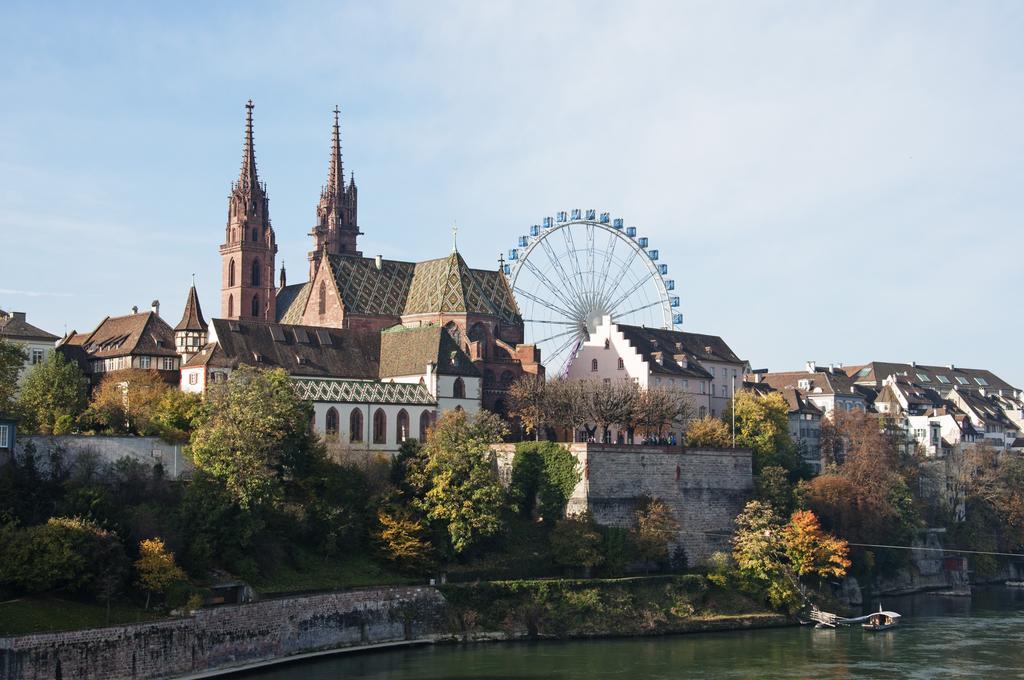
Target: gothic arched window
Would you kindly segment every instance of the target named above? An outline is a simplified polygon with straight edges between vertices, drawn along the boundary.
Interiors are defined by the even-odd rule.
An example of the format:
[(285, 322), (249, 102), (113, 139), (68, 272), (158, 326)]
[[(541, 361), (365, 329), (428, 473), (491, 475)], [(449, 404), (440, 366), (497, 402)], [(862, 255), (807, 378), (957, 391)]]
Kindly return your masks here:
[(259, 296), (255, 294), (252, 299), (252, 306), (251, 313), (253, 317), (260, 317), (260, 311)]
[(258, 234), (257, 229), (254, 228), (252, 231), (252, 241), (255, 242), (258, 240)]
[(228, 307), (227, 316), (230, 318), (234, 316), (233, 299), (233, 295), (229, 294), (228, 303)]
[(595, 357), (595, 359), (592, 359), (591, 366), (591, 371), (594, 372), (598, 372), (599, 368), (598, 367), (598, 361)]
[(379, 408), (375, 411), (373, 418), (373, 444), (386, 444), (386, 432), (387, 420), (386, 415), (383, 409)]
[(409, 434), (409, 414), (404, 408), (398, 412), (396, 423), (396, 442), (400, 444), (408, 438)]
[(336, 439), (339, 432), (339, 418), (337, 410), (333, 407), (330, 407), (326, 413), (325, 434), (328, 439)]
[(251, 266), (251, 285), (255, 286), (259, 286), (261, 277), (260, 262), (257, 258), (253, 262)]
[(419, 432), (420, 442), (426, 441), (431, 423), (431, 412), (425, 409), (421, 414), (419, 422)]
[(228, 270), (228, 286), (231, 287), (235, 286), (235, 262), (233, 258), (229, 261)]
[(453, 388), (453, 398), (465, 398), (466, 395), (465, 390), (465, 384), (462, 378), (460, 377), (455, 380)]
[(326, 287), (325, 282), (321, 282), (319, 289), (318, 298), (318, 312), (321, 316), (326, 313)]
[(361, 410), (358, 407), (352, 410), (350, 417), (350, 442), (359, 442), (363, 441), (363, 418)]

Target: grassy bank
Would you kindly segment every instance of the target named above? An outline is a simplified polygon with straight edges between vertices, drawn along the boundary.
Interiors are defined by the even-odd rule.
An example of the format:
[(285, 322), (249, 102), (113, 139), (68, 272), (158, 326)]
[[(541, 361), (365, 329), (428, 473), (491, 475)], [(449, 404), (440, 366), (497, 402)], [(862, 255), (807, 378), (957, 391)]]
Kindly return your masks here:
[(564, 638), (628, 635), (646, 635), (785, 625), (786, 617), (767, 610), (740, 594), (716, 588), (700, 575), (691, 575), (614, 579), (506, 581), (442, 586), (441, 590), (451, 605), (450, 627), (453, 635), (465, 639), (498, 635), (508, 639), (545, 637)]
[(100, 627), (104, 626), (147, 621), (162, 618), (159, 614), (129, 605), (119, 604), (111, 606), (109, 620), (107, 616), (107, 608), (103, 605), (54, 598), (36, 597), (26, 597), (0, 603), (0, 635), (12, 635)]

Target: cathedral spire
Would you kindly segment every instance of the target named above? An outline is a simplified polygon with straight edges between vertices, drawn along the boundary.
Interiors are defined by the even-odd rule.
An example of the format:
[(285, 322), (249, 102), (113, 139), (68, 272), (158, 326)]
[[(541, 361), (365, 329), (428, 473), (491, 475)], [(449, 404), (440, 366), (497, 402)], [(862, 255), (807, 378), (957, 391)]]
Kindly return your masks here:
[(344, 176), (340, 140), (339, 108), (336, 104), (334, 111), (334, 120), (332, 134), (331, 154), (328, 172), (328, 179), (325, 191), (328, 199), (333, 199), (339, 208), (342, 202), (341, 197), (345, 190)]
[(245, 106), (247, 110), (242, 162), (240, 171), (239, 182), (240, 186), (259, 187), (254, 148), (253, 131), (253, 112), (254, 104), (250, 98)]

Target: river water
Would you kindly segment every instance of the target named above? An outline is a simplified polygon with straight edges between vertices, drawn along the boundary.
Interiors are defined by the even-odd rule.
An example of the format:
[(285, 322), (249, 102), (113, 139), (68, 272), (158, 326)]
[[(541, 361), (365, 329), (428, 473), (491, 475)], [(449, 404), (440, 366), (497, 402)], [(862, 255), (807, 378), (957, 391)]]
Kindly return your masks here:
[(985, 587), (975, 589), (974, 598), (938, 596), (925, 594), (883, 599), (884, 607), (904, 614), (899, 628), (874, 634), (857, 628), (821, 629), (798, 627), (752, 631), (586, 641), (427, 646), (369, 653), (342, 655), (318, 661), (286, 665), (245, 675), (246, 680), (334, 680), (338, 679), (437, 680), (449, 679), (516, 680), (539, 679), (572, 680), (702, 678), (756, 679), (773, 678), (1024, 678), (1024, 589)]

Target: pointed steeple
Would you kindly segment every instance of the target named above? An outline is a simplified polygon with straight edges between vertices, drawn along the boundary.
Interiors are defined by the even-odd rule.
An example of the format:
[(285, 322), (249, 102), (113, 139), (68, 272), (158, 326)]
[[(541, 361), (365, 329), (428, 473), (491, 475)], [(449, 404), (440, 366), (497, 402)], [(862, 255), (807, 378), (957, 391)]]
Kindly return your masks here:
[(259, 180), (255, 158), (253, 124), (253, 104), (250, 99), (246, 104), (246, 119), (241, 168), (238, 180), (233, 182), (228, 200), (228, 217), (225, 229), (225, 239), (220, 248), (222, 263), (221, 318), (273, 320), (267, 309), (272, 308), (276, 290), (273, 282), (277, 245), (269, 214), (269, 203), (265, 187)]
[(196, 289), (194, 283), (190, 288), (181, 321), (174, 328), (175, 331), (208, 331), (208, 325), (203, 316)]
[(335, 105), (327, 179), (322, 189), (320, 199), (317, 206), (317, 221), (310, 233), (314, 240), (313, 249), (309, 252), (310, 276), (312, 278), (324, 253), (331, 255), (348, 255), (361, 256), (356, 240), (360, 234), (357, 224), (356, 192), (353, 173), (351, 181), (346, 185), (344, 174), (340, 136), (340, 108)]
[(334, 120), (332, 134), (331, 154), (329, 164), (327, 184), (324, 190), (324, 195), (335, 201), (336, 209), (340, 209), (343, 200), (342, 196), (345, 191), (345, 187), (340, 138), (340, 129), (339, 118), (340, 110), (337, 105), (334, 110)]
[(242, 187), (259, 187), (259, 183), (256, 164), (254, 148), (253, 127), (253, 112), (254, 104), (250, 98), (246, 105), (246, 121), (242, 161), (238, 185)]

